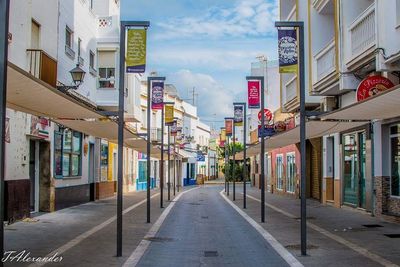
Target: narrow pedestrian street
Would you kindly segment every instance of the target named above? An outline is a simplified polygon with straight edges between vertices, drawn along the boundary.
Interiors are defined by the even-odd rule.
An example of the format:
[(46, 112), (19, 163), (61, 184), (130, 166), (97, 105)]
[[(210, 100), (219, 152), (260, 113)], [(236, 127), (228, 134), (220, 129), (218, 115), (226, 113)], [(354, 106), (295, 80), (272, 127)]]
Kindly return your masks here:
[(263, 266), (289, 266), (265, 239), (221, 197), (220, 192), (223, 187), (219, 186), (212, 186), (197, 189), (184, 194), (176, 204), (140, 261), (138, 266)]

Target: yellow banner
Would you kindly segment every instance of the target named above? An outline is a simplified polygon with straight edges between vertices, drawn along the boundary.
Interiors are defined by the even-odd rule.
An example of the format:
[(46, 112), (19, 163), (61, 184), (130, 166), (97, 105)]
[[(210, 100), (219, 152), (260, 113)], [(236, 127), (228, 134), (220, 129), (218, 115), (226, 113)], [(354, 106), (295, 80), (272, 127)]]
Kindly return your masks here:
[(225, 129), (221, 129), (220, 140), (221, 141), (226, 141), (226, 130)]
[(126, 63), (126, 73), (145, 73), (146, 57), (146, 45), (147, 31), (144, 29), (129, 29), (127, 35), (127, 40)]
[(174, 121), (174, 106), (172, 105), (165, 105), (165, 124), (168, 125), (172, 125)]

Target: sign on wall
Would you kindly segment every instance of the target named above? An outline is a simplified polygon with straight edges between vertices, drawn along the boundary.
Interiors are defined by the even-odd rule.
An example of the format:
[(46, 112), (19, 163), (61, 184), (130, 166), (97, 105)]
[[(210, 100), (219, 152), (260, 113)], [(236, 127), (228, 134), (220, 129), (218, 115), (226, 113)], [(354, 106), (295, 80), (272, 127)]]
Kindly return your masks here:
[(127, 40), (126, 63), (126, 73), (144, 73), (146, 64), (146, 43), (147, 33), (146, 29), (129, 29), (127, 35)]
[(298, 68), (298, 62), (297, 39), (297, 31), (294, 29), (278, 29), (278, 44), (279, 66), (279, 73), (296, 73)]
[(240, 105), (236, 105), (238, 106), (234, 106), (234, 120), (235, 126), (241, 126), (243, 125), (244, 115), (244, 106)]
[(154, 110), (162, 110), (163, 106), (164, 88), (164, 82), (160, 81), (153, 81), (151, 85), (152, 91), (151, 104), (151, 108)]
[(394, 84), (387, 78), (379, 75), (375, 75), (366, 78), (360, 83), (357, 89), (357, 101), (361, 101), (378, 94), (384, 91), (393, 87), (394, 87)]
[(261, 82), (259, 81), (248, 81), (248, 105), (249, 109), (255, 109), (260, 108), (260, 92)]
[(171, 133), (171, 136), (177, 136), (178, 129), (177, 122), (175, 119), (172, 124), (170, 129)]

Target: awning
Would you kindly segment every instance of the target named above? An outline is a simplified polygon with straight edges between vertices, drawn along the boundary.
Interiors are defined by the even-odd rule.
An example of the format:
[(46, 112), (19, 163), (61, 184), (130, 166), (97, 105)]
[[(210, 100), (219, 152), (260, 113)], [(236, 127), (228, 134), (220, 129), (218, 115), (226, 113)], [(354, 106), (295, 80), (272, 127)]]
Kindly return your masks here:
[(103, 116), (87, 106), (71, 97), (59, 91), (51, 86), (11, 63), (8, 61), (7, 96), (7, 107), (11, 108), (15, 110), (32, 114), (38, 116), (43, 116), (52, 119), (60, 119), (65, 118), (69, 119), (100, 118)]
[[(354, 122), (332, 121), (308, 121), (306, 124), (306, 138), (309, 139), (316, 138), (335, 133), (343, 132), (344, 131), (361, 126), (366, 124), (368, 122)], [(265, 146), (266, 152), (274, 149), (283, 147), (300, 142), (300, 128), (299, 126), (295, 128), (279, 134), (273, 136), (265, 140)], [(259, 144), (252, 146), (247, 149), (247, 156), (253, 156), (259, 154), (261, 149), (261, 144)], [(242, 156), (243, 151), (239, 154)]]
[(361, 102), (358, 102), (348, 106), (341, 109), (322, 116), (321, 119), (326, 120), (367, 120), (386, 119), (398, 117), (400, 116), (400, 107), (399, 103), (400, 97), (400, 85), (385, 91), (367, 99)]
[(195, 158), (198, 156), (194, 153), (193, 153), (186, 151), (182, 149), (179, 149), (178, 154), (181, 157), (185, 159), (188, 158)]

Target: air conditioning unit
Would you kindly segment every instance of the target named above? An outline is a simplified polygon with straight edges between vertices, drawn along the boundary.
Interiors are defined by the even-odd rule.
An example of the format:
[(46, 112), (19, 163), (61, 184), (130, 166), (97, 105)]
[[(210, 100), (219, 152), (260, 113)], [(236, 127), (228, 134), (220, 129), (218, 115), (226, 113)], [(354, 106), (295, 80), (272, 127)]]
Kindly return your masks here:
[(320, 110), (323, 112), (327, 112), (335, 110), (337, 107), (337, 98), (335, 97), (325, 97), (321, 100), (320, 105)]

